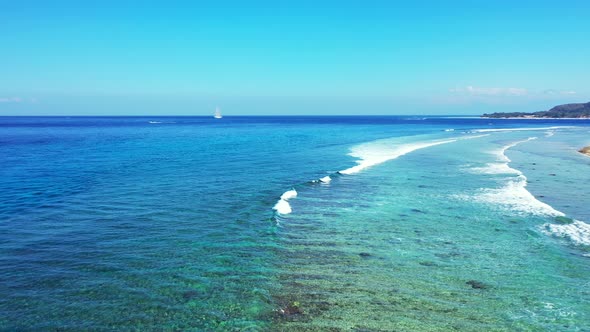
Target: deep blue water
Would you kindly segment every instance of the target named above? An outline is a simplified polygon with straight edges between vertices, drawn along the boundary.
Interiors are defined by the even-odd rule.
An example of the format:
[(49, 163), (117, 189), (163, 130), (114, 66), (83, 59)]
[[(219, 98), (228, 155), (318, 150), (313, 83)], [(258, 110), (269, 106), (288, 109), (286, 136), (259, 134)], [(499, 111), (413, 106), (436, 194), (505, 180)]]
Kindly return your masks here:
[[(228, 117), (218, 120), (207, 117), (0, 117), (0, 330), (169, 330), (256, 331), (359, 330), (440, 331), (523, 330), (582, 331), (590, 329), (590, 225), (590, 159), (575, 150), (590, 144), (590, 121), (578, 120), (517, 120), (415, 116), (377, 117)], [(283, 200), (292, 212), (273, 210), (283, 192), (297, 191), (297, 196)], [(345, 172), (359, 163), (359, 172)], [(317, 182), (328, 175), (330, 182)]]

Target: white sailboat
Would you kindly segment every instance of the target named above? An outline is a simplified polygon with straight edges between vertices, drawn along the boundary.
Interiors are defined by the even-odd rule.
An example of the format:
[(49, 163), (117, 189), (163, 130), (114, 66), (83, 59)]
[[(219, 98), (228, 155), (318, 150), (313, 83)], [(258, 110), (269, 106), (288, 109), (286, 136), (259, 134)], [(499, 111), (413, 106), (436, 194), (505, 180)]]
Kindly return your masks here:
[(219, 119), (223, 118), (222, 117), (221, 112), (219, 107), (216, 107), (215, 113), (214, 114), (214, 118)]

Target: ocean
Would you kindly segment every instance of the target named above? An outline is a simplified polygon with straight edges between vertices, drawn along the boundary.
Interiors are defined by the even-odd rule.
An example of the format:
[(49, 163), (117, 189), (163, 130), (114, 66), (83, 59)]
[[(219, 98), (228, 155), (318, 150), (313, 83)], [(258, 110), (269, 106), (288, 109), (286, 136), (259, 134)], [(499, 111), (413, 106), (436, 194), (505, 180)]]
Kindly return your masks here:
[(0, 117), (0, 331), (138, 330), (203, 331), (589, 331), (590, 325), (590, 158), (576, 151), (590, 144), (590, 120), (524, 120), (418, 116), (318, 117), (24, 117)]

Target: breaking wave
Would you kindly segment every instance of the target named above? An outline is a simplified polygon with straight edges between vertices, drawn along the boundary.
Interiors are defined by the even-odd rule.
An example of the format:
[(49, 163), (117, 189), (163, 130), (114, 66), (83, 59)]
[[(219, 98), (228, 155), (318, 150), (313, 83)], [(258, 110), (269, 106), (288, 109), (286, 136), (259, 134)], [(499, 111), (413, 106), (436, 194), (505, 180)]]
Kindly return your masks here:
[[(507, 145), (493, 152), (501, 163), (490, 163), (483, 167), (474, 167), (469, 170), (476, 173), (491, 174), (515, 174), (516, 176), (510, 179), (503, 187), (494, 189), (490, 188), (483, 189), (473, 197), (474, 200), (485, 203), (491, 203), (521, 214), (535, 215), (549, 217), (565, 217), (565, 213), (557, 210), (551, 206), (537, 199), (526, 189), (527, 183), (527, 178), (522, 172), (509, 166), (510, 159), (506, 156), (505, 152), (509, 149), (519, 144), (536, 139), (536, 137), (531, 137), (525, 140), (515, 142)], [(546, 223), (541, 226), (541, 231), (547, 235), (561, 237), (569, 239), (576, 245), (590, 245), (590, 225), (578, 220), (571, 220), (571, 223)]]
[(288, 201), (289, 200), (296, 197), (298, 192), (294, 189), (290, 189), (292, 190), (287, 191), (281, 195), (279, 199), (273, 208), (278, 213), (283, 215), (292, 213), (292, 209)]
[(527, 178), (521, 174), (513, 179), (509, 180), (505, 186), (495, 189), (484, 188), (474, 196), (474, 200), (485, 203), (491, 203), (495, 205), (501, 206), (509, 210), (524, 214), (528, 214), (544, 216), (565, 216), (565, 214), (556, 210), (549, 205), (536, 199), (526, 188), (527, 182)]
[(526, 142), (536, 139), (536, 137), (530, 137), (527, 139), (511, 143), (491, 152), (497, 158), (498, 162), (490, 163), (483, 167), (475, 167), (470, 169), (471, 172), (485, 174), (513, 174), (517, 176), (508, 179), (507, 183), (502, 188), (488, 188), (480, 189), (480, 192), (473, 196), (474, 200), (485, 203), (491, 203), (520, 213), (550, 216), (563, 216), (564, 214), (554, 209), (549, 205), (536, 199), (526, 188), (527, 184), (527, 178), (520, 171), (509, 166), (510, 159), (506, 155), (507, 150), (520, 144)]
[(476, 138), (486, 136), (484, 135), (476, 135), (457, 138), (418, 142), (411, 143), (392, 146), (390, 140), (381, 140), (363, 144), (353, 147), (352, 152), (348, 155), (358, 158), (357, 165), (340, 171), (338, 173), (346, 175), (357, 173), (367, 168), (392, 160), (409, 153), (420, 149), (443, 144), (455, 142), (459, 140)]
[[(482, 137), (488, 135), (473, 135), (458, 138), (427, 141), (404, 144), (393, 146), (391, 139), (378, 140), (358, 145), (352, 148), (352, 152), (349, 155), (359, 158), (357, 165), (321, 178), (310, 181), (306, 184), (327, 184), (331, 182), (333, 177), (337, 177), (341, 175), (348, 175), (357, 173), (367, 168), (399, 157), (416, 150), (437, 145), (455, 142), (459, 140), (470, 139)], [(294, 189), (284, 192), (273, 208), (279, 215), (284, 215), (292, 213), (292, 208), (288, 201), (297, 196), (297, 191)]]
[(523, 131), (532, 131), (547, 130), (566, 129), (577, 128), (574, 126), (554, 126), (550, 127), (540, 127), (526, 128), (528, 127), (520, 128), (508, 128), (486, 129), (478, 129), (472, 130), (469, 132), (478, 133), (499, 132)]
[(568, 224), (555, 224), (547, 223), (543, 225), (541, 229), (545, 234), (555, 236), (567, 238), (574, 243), (578, 245), (583, 245), (590, 246), (590, 225), (578, 220), (574, 220)]

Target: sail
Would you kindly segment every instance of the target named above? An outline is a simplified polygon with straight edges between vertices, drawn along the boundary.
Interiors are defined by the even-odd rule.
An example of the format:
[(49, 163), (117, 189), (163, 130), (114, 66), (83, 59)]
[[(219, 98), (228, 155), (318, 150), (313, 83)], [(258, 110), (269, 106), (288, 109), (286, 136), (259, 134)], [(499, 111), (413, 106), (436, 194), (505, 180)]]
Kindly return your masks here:
[(214, 114), (214, 118), (218, 118), (216, 119), (222, 118), (221, 112), (219, 107), (218, 108), (217, 106)]

